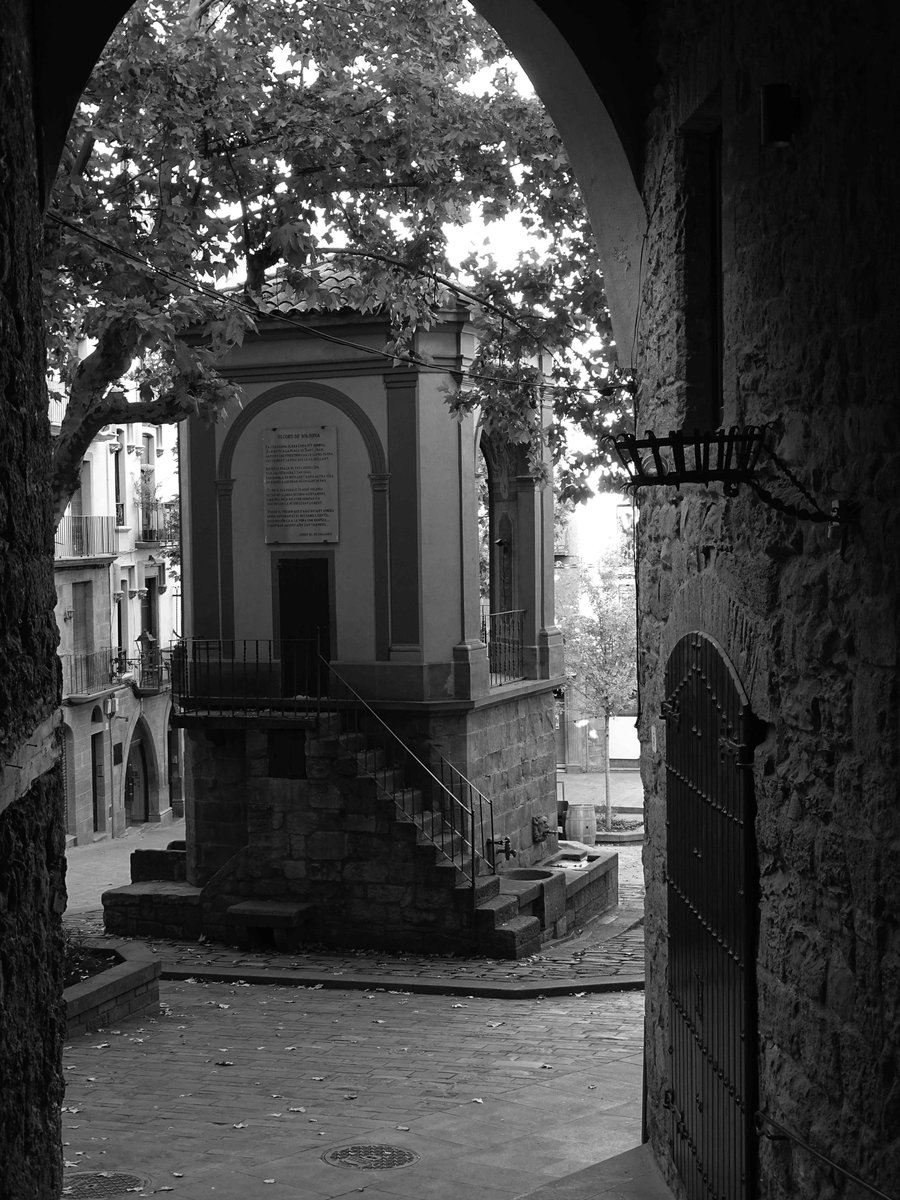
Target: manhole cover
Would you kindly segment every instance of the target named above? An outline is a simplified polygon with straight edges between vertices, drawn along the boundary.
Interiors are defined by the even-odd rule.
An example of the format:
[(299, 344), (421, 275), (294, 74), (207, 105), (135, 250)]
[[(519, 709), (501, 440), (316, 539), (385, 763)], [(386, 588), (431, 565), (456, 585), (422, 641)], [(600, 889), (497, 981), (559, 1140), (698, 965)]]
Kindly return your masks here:
[(332, 1165), (367, 1170), (383, 1170), (407, 1166), (419, 1160), (418, 1155), (404, 1148), (385, 1145), (351, 1145), (326, 1152), (323, 1156), (324, 1161)]
[(146, 1179), (131, 1174), (108, 1172), (100, 1173), (82, 1173), (65, 1176), (62, 1195), (67, 1200), (97, 1200), (97, 1198), (118, 1197), (130, 1192), (144, 1189), (149, 1184)]

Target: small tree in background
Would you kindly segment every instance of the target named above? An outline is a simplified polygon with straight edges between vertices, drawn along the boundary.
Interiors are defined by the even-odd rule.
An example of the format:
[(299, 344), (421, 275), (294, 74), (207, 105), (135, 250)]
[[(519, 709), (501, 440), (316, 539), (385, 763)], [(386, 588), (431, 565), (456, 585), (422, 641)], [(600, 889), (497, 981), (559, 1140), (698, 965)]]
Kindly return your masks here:
[(623, 580), (620, 556), (613, 551), (592, 568), (582, 567), (567, 572), (568, 579), (558, 593), (557, 620), (563, 632), (566, 671), (584, 695), (589, 711), (601, 718), (605, 785), (605, 826), (608, 831), (612, 823), (609, 753), (610, 718), (632, 702), (636, 693), (636, 626), (633, 589)]

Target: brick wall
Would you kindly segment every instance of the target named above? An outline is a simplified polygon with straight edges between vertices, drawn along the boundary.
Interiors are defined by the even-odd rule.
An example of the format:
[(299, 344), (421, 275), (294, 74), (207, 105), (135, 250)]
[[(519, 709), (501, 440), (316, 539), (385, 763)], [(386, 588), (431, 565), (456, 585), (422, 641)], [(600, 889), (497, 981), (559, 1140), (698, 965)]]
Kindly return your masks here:
[[(691, 161), (680, 132), (713, 96), (723, 136), (724, 364), (725, 424), (774, 422), (770, 439), (796, 476), (828, 507), (836, 499), (858, 502), (860, 521), (845, 534), (784, 517), (743, 488), (736, 500), (693, 486), (642, 497), (639, 531), (644, 771), (648, 797), (649, 1108), (652, 1141), (665, 1162), (667, 1118), (661, 1102), (667, 1073), (664, 730), (658, 718), (665, 658), (681, 633), (696, 627), (715, 636), (735, 666), (768, 733), (756, 754), (757, 835), (761, 876), (759, 965), (760, 1105), (821, 1150), (892, 1194), (900, 1191), (900, 911), (900, 843), (897, 615), (900, 584), (900, 448), (898, 292), (896, 113), (883, 88), (896, 69), (897, 14), (886, 31), (876, 23), (887, 10), (864, 3), (848, 22), (839, 6), (767, 1), (751, 4), (655, 6), (659, 74), (645, 169), (645, 201), (652, 216), (646, 250), (639, 353), (641, 388), (638, 428), (667, 429), (695, 422), (707, 402), (691, 381), (701, 322), (686, 260), (692, 249)], [(800, 1150), (762, 1140), (762, 1194), (773, 1199), (850, 1195), (847, 1188)], [(798, 124), (790, 147), (759, 145), (759, 88), (773, 81), (792, 85)], [(804, 499), (772, 474), (765, 484), (793, 503)]]

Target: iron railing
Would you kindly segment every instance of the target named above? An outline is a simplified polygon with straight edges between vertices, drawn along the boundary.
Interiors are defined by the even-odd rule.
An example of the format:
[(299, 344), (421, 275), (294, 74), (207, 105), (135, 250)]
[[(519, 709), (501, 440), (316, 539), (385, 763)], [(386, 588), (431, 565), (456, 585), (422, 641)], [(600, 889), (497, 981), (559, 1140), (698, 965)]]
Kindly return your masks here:
[(109, 646), (89, 653), (76, 653), (60, 655), (62, 667), (62, 693), (64, 698), (71, 695), (89, 695), (109, 688), (115, 677), (115, 653)]
[(117, 680), (132, 683), (142, 694), (153, 694), (170, 690), (172, 685), (172, 665), (173, 647), (155, 647), (136, 653), (130, 652), (124, 648), (113, 648), (113, 669)]
[(165, 539), (165, 508), (159, 503), (153, 502), (139, 505), (139, 515), (137, 539), (143, 542), (151, 542), (158, 543)]
[(296, 717), (318, 729), (326, 713), (341, 714), (341, 754), (357, 759), (358, 768), (374, 778), (381, 794), (389, 796), (399, 811), (449, 860), (471, 887), (474, 907), (477, 877), (494, 869), (485, 848), (494, 840), (493, 804), (455, 767), (442, 757), (428, 763), (415, 753), (354, 688), (320, 655), (316, 640), (190, 638), (175, 644), (170, 658), (173, 700), (179, 714), (201, 717)]
[(55, 558), (88, 557), (116, 554), (114, 518), (110, 516), (79, 516), (72, 515), (61, 518), (55, 534)]
[(396, 807), (456, 869), (470, 888), (473, 909), (477, 901), (476, 884), (479, 876), (494, 873), (493, 861), (484, 850), (494, 843), (493, 803), (457, 769), (443, 757), (427, 765), (344, 679), (328, 664), (321, 660), (328, 672), (328, 697), (322, 701), (325, 708), (339, 706), (342, 716), (342, 740), (350, 756), (355, 756), (364, 772), (374, 778), (380, 794), (392, 800)]
[(317, 717), (321, 699), (327, 692), (328, 667), (319, 657), (316, 643), (312, 640), (244, 639), (215, 639), (189, 638), (176, 644), (172, 653), (172, 684), (177, 706), (181, 712), (204, 716), (262, 715), (269, 716), (302, 715)]
[(129, 683), (145, 694), (164, 692), (171, 688), (172, 663), (172, 647), (156, 648), (135, 654), (119, 647), (105, 647), (92, 652), (60, 655), (63, 680), (63, 697), (74, 695), (88, 695), (109, 689), (111, 686)]
[(490, 677), (490, 686), (495, 687), (524, 678), (524, 652), (523, 648), (524, 610), (512, 610), (504, 612), (482, 614), (482, 640), (487, 645)]

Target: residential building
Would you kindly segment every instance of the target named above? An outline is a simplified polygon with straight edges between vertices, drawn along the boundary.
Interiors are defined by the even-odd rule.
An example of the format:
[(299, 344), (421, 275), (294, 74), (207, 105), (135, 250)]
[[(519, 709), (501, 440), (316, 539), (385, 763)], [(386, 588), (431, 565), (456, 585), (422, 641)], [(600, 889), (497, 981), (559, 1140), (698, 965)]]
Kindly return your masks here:
[[(80, 483), (56, 529), (54, 570), (62, 693), (62, 736), (68, 845), (121, 835), (132, 823), (170, 821), (181, 805), (179, 737), (171, 728), (170, 649), (178, 621), (179, 577), (172, 574), (166, 555), (177, 535), (177, 436), (175, 426), (146, 426), (138, 422), (106, 427), (93, 441), (81, 465)], [(63, 414), (56, 404), (50, 416), (57, 431)]]

